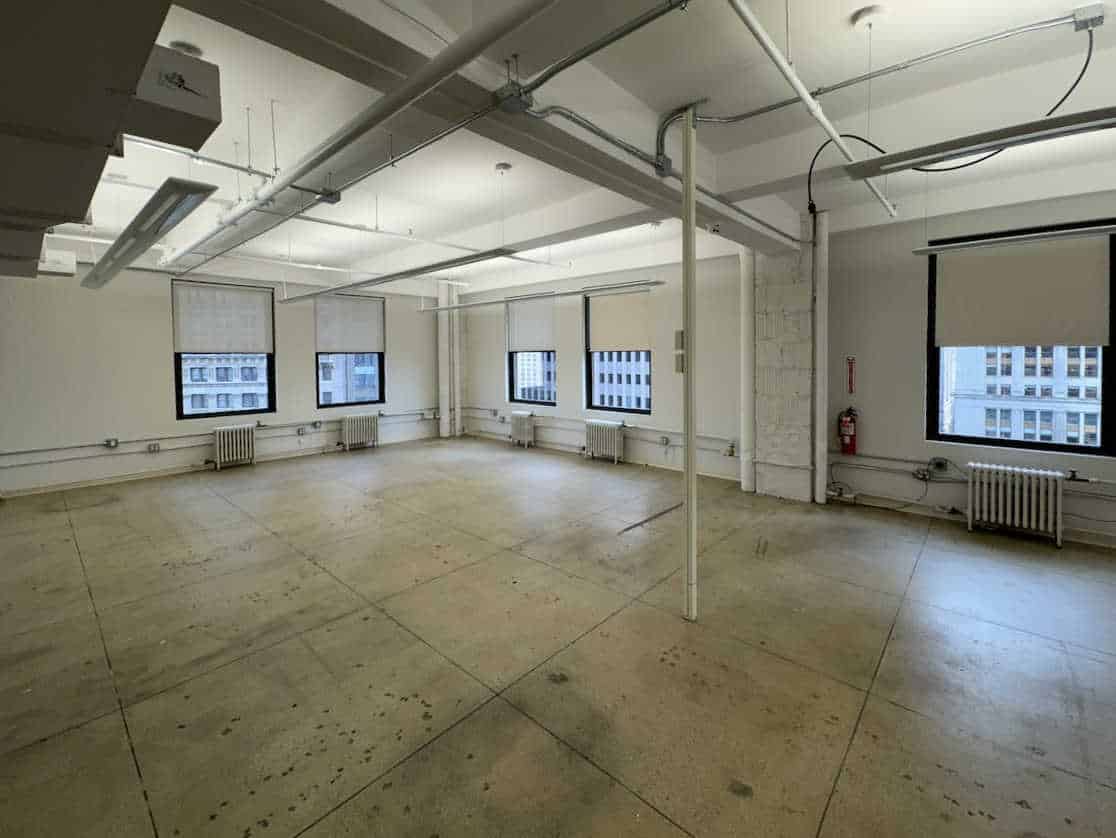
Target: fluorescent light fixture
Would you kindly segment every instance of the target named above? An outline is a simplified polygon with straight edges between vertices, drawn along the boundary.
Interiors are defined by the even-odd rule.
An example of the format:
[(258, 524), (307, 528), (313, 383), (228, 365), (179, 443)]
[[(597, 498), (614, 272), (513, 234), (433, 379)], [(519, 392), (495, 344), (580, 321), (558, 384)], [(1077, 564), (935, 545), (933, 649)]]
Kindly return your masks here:
[(512, 255), (516, 252), (509, 248), (497, 248), (439, 262), (399, 271), (374, 278), (361, 280), (282, 299), (279, 303), (289, 303), (362, 287), (382, 284), (402, 279), (424, 276), (442, 271)]
[(860, 180), (929, 165), (937, 164), (996, 150), (1116, 127), (1116, 105), (1092, 110), (1059, 115), (978, 133), (905, 151), (891, 153), (846, 165), (845, 170), (851, 178)]
[(1034, 243), (1047, 240), (1102, 236), (1116, 233), (1116, 224), (1089, 226), (1059, 230), (1050, 230), (1014, 235), (995, 236), (967, 241), (951, 242), (917, 248), (911, 252), (915, 255), (927, 255), (962, 250)]
[(111, 245), (82, 281), (82, 287), (101, 288), (121, 270), (136, 260), (210, 196), (218, 188), (214, 185), (176, 178), (168, 178), (159, 188)]

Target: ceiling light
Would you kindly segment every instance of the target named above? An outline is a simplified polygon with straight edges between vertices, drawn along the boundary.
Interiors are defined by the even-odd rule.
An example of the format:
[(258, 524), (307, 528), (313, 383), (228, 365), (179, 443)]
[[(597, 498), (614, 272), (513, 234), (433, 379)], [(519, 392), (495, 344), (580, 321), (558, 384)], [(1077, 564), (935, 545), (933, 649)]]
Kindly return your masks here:
[(508, 162), (499, 162), (495, 165), (495, 169), (498, 173), (503, 174), (509, 171), (513, 168), (512, 164)]
[(172, 49), (199, 59), (204, 54), (202, 49), (195, 44), (184, 40), (173, 40), (167, 45)]
[(1092, 110), (1054, 116), (974, 134), (905, 151), (891, 153), (846, 165), (845, 170), (850, 177), (859, 180), (972, 156), (979, 153), (1038, 142), (1116, 127), (1116, 107), (1111, 106)]
[(873, 25), (885, 12), (884, 6), (878, 4), (872, 4), (860, 8), (851, 13), (849, 17), (849, 23), (854, 29), (858, 29)]
[(111, 245), (82, 281), (82, 286), (89, 288), (100, 288), (113, 278), (118, 272), (136, 260), (210, 196), (218, 188), (213, 185), (176, 178), (169, 178), (159, 188)]

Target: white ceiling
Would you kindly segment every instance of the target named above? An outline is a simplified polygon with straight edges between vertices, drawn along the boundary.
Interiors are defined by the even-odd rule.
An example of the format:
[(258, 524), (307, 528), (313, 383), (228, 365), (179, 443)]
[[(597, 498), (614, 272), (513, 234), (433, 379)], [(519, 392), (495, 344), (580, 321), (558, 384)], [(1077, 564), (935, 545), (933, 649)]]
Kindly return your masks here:
[[(345, 193), (341, 204), (316, 208), (312, 215), (487, 248), (502, 244), (501, 222), (590, 193), (595, 186), (464, 130)], [(251, 109), (251, 163), (264, 170), (286, 166), (377, 97), (374, 91), (279, 49), (173, 6), (158, 41), (186, 40), (198, 45), (221, 70), (224, 121), (201, 151), (206, 154), (243, 163), (249, 160), (247, 107)], [(645, 104), (653, 116), (695, 98), (710, 97), (703, 113), (736, 113), (788, 97), (787, 88), (725, 0), (691, 0), (685, 12), (674, 12), (593, 57), (592, 64)], [(891, 0), (873, 32), (873, 66), (881, 66), (1016, 25), (1065, 14), (1073, 6), (1056, 0), (989, 0), (977, 5), (959, 0)], [(183, 176), (218, 184), (218, 194), (170, 235), (171, 246), (208, 227), (259, 180), (197, 163), (159, 151), (128, 145), (123, 159), (111, 158), (93, 203), (94, 233), (110, 238), (121, 230), (166, 176)], [(872, 85), (874, 109), (1028, 65), (1079, 56), (1086, 36), (1062, 28), (1026, 35), (889, 77)], [(830, 84), (868, 69), (867, 36), (846, 22), (859, 0), (790, 0), (790, 56), (808, 85)], [(562, 0), (516, 35), (514, 43), (525, 76), (656, 4), (651, 0)], [(387, 256), (413, 246), (411, 242), (295, 221), (253, 240), (241, 253), (374, 271)], [(432, 53), (455, 34), (517, 0), (331, 0), (367, 21), (390, 19), (418, 47)], [(812, 124), (801, 108), (795, 107), (729, 128), (702, 127), (701, 143), (725, 160), (756, 143), (791, 136)], [(1070, 165), (1112, 149), (1086, 141), (1040, 148), (951, 177), (956, 184), (992, 179), (1011, 171)], [(363, 141), (337, 168), (357, 172), (440, 126), (409, 113)], [(659, 247), (674, 235), (667, 229), (601, 237), (555, 249), (557, 263), (597, 258), (602, 251)], [(470, 280), (486, 287), (555, 278), (556, 267), (515, 271), (507, 264), (469, 269)], [(1116, 45), (1116, 21), (1097, 30), (1097, 56), (1089, 81), (1096, 93), (1106, 92)], [(754, 0), (752, 5), (779, 45), (786, 44), (785, 0)], [(826, 97), (822, 104), (835, 119), (858, 114), (866, 107), (867, 86)], [(928, 188), (920, 177), (893, 178), (890, 187), (901, 200)], [(826, 185), (830, 202), (863, 200), (862, 185)], [(801, 172), (806, 167), (796, 150), (778, 177)], [(1010, 89), (1003, 100), (1031, 105), (1031, 91)], [(625, 138), (649, 150), (654, 145), (651, 133)], [(514, 164), (503, 179), (493, 169), (500, 160)], [(505, 42), (487, 54), (498, 61), (510, 47)], [(277, 161), (273, 152), (271, 108), (274, 99)], [(799, 192), (785, 196), (798, 208), (806, 203)]]

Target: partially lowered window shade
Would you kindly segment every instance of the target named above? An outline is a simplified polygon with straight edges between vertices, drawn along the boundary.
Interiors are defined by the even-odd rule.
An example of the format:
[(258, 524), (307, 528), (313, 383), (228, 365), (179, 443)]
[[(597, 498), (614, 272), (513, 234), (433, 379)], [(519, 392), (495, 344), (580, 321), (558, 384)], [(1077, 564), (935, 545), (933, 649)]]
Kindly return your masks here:
[(246, 353), (269, 354), (273, 352), (272, 289), (182, 281), (174, 281), (172, 285), (174, 348), (176, 353)]
[(651, 337), (649, 291), (592, 295), (588, 297), (589, 317), (588, 347), (590, 351), (638, 350), (651, 349)]
[(549, 351), (555, 349), (555, 338), (554, 319), (555, 303), (552, 297), (508, 302), (508, 352)]
[(316, 340), (318, 352), (327, 353), (384, 353), (384, 299), (351, 295), (331, 295), (317, 298), (315, 302), (317, 333)]
[(936, 257), (935, 341), (938, 346), (1025, 345), (1109, 345), (1110, 244), (1107, 235), (988, 247), (939, 253)]

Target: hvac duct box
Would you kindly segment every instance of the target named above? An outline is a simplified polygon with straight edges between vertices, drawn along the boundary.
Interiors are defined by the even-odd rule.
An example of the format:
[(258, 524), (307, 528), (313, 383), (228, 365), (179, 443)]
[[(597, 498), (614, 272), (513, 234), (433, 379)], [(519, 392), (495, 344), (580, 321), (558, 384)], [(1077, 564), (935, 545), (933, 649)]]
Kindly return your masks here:
[(123, 128), (124, 133), (164, 142), (198, 151), (221, 122), (220, 75), (217, 65), (156, 44), (151, 53), (128, 109)]

